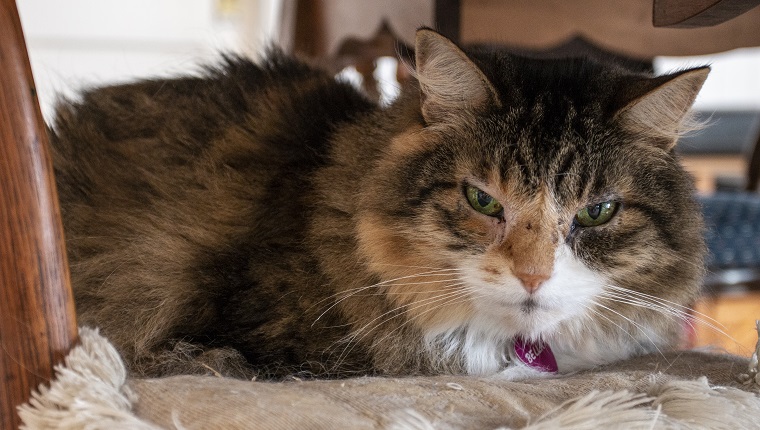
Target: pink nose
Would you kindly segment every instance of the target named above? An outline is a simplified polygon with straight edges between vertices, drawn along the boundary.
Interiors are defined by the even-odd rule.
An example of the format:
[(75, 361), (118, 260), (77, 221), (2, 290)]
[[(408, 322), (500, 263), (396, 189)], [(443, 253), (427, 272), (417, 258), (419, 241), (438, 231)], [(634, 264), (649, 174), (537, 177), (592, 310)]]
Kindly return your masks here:
[(529, 294), (533, 294), (545, 281), (549, 279), (549, 276), (544, 274), (522, 273), (516, 274), (517, 278), (521, 281), (523, 287)]

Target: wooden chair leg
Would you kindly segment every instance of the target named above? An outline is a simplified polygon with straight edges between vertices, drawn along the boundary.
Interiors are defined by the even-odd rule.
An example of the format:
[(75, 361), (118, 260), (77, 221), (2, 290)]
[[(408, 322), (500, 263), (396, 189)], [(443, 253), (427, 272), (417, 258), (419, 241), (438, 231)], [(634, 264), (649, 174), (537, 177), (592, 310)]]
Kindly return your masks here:
[(18, 428), (19, 422), (16, 406), (28, 400), (31, 390), (52, 377), (54, 364), (58, 363), (76, 341), (77, 331), (60, 215), (46, 133), (39, 107), (15, 0), (0, 0), (0, 385), (0, 429)]
[(752, 149), (748, 163), (747, 176), (746, 190), (752, 192), (758, 192), (758, 182), (760, 182), (760, 130), (758, 133), (757, 140)]

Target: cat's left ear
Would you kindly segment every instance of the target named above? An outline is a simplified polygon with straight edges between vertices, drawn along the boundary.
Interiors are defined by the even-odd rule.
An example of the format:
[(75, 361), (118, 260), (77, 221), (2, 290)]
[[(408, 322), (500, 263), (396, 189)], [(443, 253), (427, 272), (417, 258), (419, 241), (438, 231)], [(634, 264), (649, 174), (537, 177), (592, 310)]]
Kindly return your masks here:
[(489, 106), (501, 107), (501, 103), (497, 92), (489, 80), (480, 69), (464, 52), (448, 39), (432, 30), (423, 28), (416, 32), (415, 52), (416, 74), (421, 90), (421, 108), (423, 117), (428, 124), (441, 122), (451, 115), (461, 114), (462, 111), (477, 112)]
[(668, 150), (674, 146), (678, 138), (694, 128), (689, 112), (695, 99), (710, 71), (710, 67), (700, 67), (650, 79), (640, 83), (636, 92), (640, 94), (618, 111), (616, 117), (624, 128), (638, 134), (648, 135)]

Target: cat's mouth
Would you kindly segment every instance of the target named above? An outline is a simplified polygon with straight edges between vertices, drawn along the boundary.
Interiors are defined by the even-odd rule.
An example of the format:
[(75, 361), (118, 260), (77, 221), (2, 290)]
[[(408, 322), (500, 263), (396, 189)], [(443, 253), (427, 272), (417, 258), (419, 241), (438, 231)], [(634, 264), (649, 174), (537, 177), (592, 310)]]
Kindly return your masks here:
[(522, 300), (512, 301), (510, 300), (501, 302), (501, 306), (507, 308), (514, 310), (518, 310), (525, 315), (529, 315), (544, 311), (552, 311), (553, 309), (548, 303), (542, 303), (542, 300), (534, 297), (529, 297)]
[(520, 310), (524, 313), (529, 314), (544, 307), (539, 304), (536, 300), (531, 297), (523, 301), (520, 305)]

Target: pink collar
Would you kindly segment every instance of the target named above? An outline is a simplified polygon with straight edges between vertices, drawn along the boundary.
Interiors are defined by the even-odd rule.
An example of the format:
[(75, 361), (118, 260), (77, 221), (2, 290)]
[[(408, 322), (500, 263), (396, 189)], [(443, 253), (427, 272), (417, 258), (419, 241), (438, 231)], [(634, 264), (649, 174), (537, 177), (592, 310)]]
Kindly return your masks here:
[(514, 351), (517, 358), (527, 366), (540, 371), (554, 373), (558, 371), (556, 360), (548, 344), (541, 342), (535, 342), (527, 340), (520, 336), (514, 339)]

